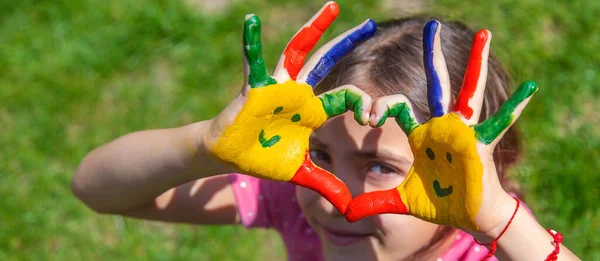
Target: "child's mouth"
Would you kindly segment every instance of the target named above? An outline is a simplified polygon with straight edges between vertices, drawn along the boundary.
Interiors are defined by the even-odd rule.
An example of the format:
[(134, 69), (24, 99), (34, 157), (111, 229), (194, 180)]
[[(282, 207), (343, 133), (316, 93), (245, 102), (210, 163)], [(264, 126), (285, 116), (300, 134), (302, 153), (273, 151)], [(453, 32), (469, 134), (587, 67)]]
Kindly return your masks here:
[(323, 226), (323, 230), (325, 238), (331, 243), (338, 246), (345, 246), (357, 243), (361, 241), (365, 240), (369, 238), (370, 234), (361, 234), (353, 232), (346, 231), (334, 230), (324, 227)]

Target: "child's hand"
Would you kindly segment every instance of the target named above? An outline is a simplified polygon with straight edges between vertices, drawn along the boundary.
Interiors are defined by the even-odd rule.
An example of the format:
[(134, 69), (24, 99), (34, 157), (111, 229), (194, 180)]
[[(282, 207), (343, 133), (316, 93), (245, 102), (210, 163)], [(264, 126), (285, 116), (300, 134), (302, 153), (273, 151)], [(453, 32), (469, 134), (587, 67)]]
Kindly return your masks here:
[(333, 65), (362, 42), (373, 36), (376, 30), (375, 22), (369, 20), (339, 36), (318, 50), (308, 62), (303, 66), (306, 56), (316, 44), (323, 33), (338, 15), (340, 7), (334, 2), (328, 2), (289, 42), (279, 61), (273, 76), (268, 75), (261, 53), (262, 49), (260, 38), (261, 23), (257, 16), (253, 15), (246, 16), (243, 39), (245, 60), (245, 84), (240, 94), (220, 115), (213, 119), (208, 132), (202, 138), (211, 154), (242, 172), (259, 178), (289, 182), (312, 189), (320, 193), (343, 214), (351, 199), (351, 195), (345, 184), (330, 173), (314, 165), (309, 157), (308, 148), (309, 135), (329, 118), (343, 113), (349, 109), (354, 110), (358, 123), (367, 124), (371, 101), (370, 97), (355, 87), (343, 87), (330, 92), (319, 98), (314, 95), (313, 89), (329, 72)]
[(502, 188), (498, 179), (492, 155), (495, 146), (505, 132), (517, 119), (531, 97), (537, 90), (537, 85), (533, 82), (525, 82), (503, 105), (498, 112), (484, 122), (477, 124), (482, 104), (487, 74), (487, 63), (491, 33), (486, 30), (479, 31), (475, 37), (461, 90), (454, 105), (450, 89), (450, 83), (440, 44), (440, 23), (432, 20), (424, 28), (424, 61), (428, 84), (428, 99), (431, 117), (429, 121), (423, 123), (422, 117), (416, 113), (411, 104), (403, 95), (397, 95), (385, 97), (375, 102), (373, 109), (376, 116), (373, 125), (381, 125), (387, 117), (394, 117), (404, 131), (408, 135), (410, 146), (415, 158), (412, 168), (403, 183), (395, 189), (368, 193), (359, 196), (350, 203), (346, 215), (350, 222), (375, 214), (390, 213), (409, 214), (430, 222), (476, 231), (488, 231), (498, 226), (506, 226), (503, 217), (512, 213), (501, 213), (509, 203), (513, 210), (515, 202)]

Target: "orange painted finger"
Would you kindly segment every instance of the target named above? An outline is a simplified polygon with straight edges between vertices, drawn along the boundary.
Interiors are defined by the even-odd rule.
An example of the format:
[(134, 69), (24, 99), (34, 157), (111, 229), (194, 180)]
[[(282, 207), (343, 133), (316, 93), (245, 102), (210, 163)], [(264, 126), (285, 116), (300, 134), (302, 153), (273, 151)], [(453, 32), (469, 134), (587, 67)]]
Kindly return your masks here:
[(409, 214), (409, 210), (402, 200), (399, 191), (395, 188), (383, 191), (376, 191), (362, 194), (352, 200), (348, 206), (345, 216), (348, 222), (353, 222), (366, 217), (378, 214)]
[(307, 55), (312, 50), (319, 40), (324, 32), (331, 24), (335, 20), (339, 13), (339, 7), (337, 3), (330, 1), (325, 4), (322, 9), (305, 24), (289, 42), (282, 56), (283, 62), (282, 66), (287, 72), (292, 80), (296, 80), (298, 74), (302, 68)]
[(348, 205), (352, 199), (352, 196), (349, 190), (345, 184), (333, 174), (315, 165), (310, 158), (308, 151), (304, 162), (290, 181), (291, 183), (311, 189), (321, 195), (337, 208), (341, 215), (345, 213)]

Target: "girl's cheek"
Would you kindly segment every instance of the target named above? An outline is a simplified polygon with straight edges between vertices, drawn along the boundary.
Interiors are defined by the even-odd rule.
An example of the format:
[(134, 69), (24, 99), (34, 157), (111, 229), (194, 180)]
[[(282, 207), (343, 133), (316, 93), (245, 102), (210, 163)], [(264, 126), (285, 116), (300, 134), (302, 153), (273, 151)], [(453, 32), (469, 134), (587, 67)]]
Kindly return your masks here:
[(297, 186), (296, 189), (296, 196), (299, 204), (302, 209), (305, 213), (306, 215), (306, 210), (312, 205), (316, 204), (320, 196), (320, 195), (313, 191), (309, 189), (303, 187)]

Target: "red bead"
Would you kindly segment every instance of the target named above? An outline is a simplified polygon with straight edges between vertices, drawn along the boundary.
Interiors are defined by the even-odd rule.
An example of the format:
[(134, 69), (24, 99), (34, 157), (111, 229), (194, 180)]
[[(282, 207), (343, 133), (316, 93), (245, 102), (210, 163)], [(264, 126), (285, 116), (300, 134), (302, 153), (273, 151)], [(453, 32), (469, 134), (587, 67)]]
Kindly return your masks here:
[(560, 244), (563, 240), (562, 234), (559, 233), (553, 230), (547, 230), (548, 234), (549, 233), (553, 236), (555, 248), (553, 252), (546, 258), (546, 261), (556, 261), (558, 258), (557, 254), (558, 256), (560, 249)]
[(563, 241), (563, 237), (561, 233), (557, 233), (554, 235), (554, 239), (556, 243), (561, 243)]

